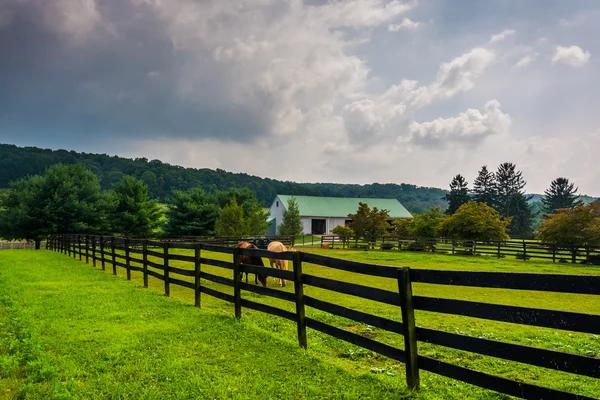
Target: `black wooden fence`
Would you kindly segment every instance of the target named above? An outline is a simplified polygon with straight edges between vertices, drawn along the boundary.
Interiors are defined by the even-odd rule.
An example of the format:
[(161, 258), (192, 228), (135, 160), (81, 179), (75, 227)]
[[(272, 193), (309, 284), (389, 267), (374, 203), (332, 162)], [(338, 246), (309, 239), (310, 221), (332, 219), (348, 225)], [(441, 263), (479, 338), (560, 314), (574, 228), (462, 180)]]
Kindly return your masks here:
[[(117, 267), (126, 268), (128, 280), (132, 271), (142, 272), (146, 288), (149, 276), (164, 281), (165, 294), (170, 295), (170, 285), (178, 285), (195, 291), (195, 306), (200, 307), (202, 293), (233, 303), (236, 317), (241, 318), (243, 307), (279, 316), (295, 322), (297, 326), (299, 346), (307, 348), (306, 326), (316, 330), (370, 350), (406, 364), (406, 376), (408, 387), (419, 389), (419, 371), (424, 370), (524, 399), (592, 399), (585, 396), (507, 379), (420, 355), (418, 351), (418, 342), (425, 342), (494, 357), (600, 379), (600, 359), (585, 356), (473, 337), (416, 326), (414, 310), (420, 310), (600, 335), (600, 315), (519, 307), (412, 295), (412, 282), (418, 283), (600, 295), (600, 276), (580, 276), (424, 270), (374, 265), (337, 259), (303, 252), (274, 253), (263, 250), (239, 249), (200, 243), (168, 242), (111, 237), (79, 235), (59, 235), (49, 238), (48, 248), (101, 266), (105, 269), (107, 263), (112, 265), (112, 273), (117, 274)], [(398, 306), (402, 317), (402, 323), (304, 295), (303, 288), (307, 285)], [(403, 335), (405, 348), (399, 349), (369, 338), (341, 329), (306, 316), (305, 310), (307, 306)], [(325, 278), (303, 273), (302, 263), (309, 263), (345, 271), (396, 280), (399, 291), (391, 291)], [(248, 284), (241, 280), (241, 271), (272, 276), (294, 281), (294, 293)], [(279, 270), (240, 263), (241, 255), (251, 255), (293, 261), (293, 271)], [(242, 298), (242, 291), (249, 291), (295, 303), (296, 313)], [(202, 271), (203, 264), (231, 270), (232, 279)], [(205, 280), (234, 288), (232, 295), (201, 285)], [(194, 249), (194, 256), (170, 254), (169, 249)], [(209, 258), (214, 252), (232, 255), (232, 262)], [(169, 260), (188, 262), (191, 268), (177, 268), (170, 265)], [(162, 264), (150, 261), (149, 256), (162, 258)], [(195, 277), (193, 282), (181, 280), (177, 276)], [(162, 274), (147, 268), (161, 269)]]
[(368, 249), (427, 251), (435, 253), (445, 253), (471, 255), (485, 255), (499, 257), (515, 257), (522, 260), (527, 260), (532, 258), (550, 260), (554, 262), (585, 263), (600, 265), (600, 246), (593, 246), (589, 245), (583, 246), (553, 243), (542, 243), (537, 241), (525, 240), (486, 241), (476, 240), (460, 240), (440, 238), (423, 239), (405, 238), (400, 239), (388, 237), (366, 238), (352, 237), (342, 238), (332, 235), (323, 235), (321, 239), (321, 247), (359, 249)]

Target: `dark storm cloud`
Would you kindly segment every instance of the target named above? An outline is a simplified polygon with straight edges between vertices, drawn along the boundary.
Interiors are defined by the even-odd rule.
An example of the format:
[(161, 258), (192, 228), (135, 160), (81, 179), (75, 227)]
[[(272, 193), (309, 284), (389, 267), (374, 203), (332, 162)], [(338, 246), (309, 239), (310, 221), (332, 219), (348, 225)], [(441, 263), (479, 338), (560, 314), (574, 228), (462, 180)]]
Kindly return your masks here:
[[(196, 138), (207, 137), (247, 141), (268, 130), (257, 105), (244, 105), (231, 102), (227, 94), (227, 81), (213, 62), (200, 62), (204, 56), (178, 52), (160, 21), (147, 9), (134, 7), (126, 0), (102, 2), (98, 9), (103, 21), (83, 38), (77, 37), (73, 40), (51, 24), (60, 22), (45, 19), (38, 5), (33, 2), (4, 5), (4, 16), (9, 15), (8, 22), (0, 23), (0, 142), (34, 142), (44, 145), (74, 141), (96, 141), (100, 137), (110, 140), (166, 137), (181, 138)], [(204, 78), (189, 82), (184, 81), (185, 72), (200, 68)]]

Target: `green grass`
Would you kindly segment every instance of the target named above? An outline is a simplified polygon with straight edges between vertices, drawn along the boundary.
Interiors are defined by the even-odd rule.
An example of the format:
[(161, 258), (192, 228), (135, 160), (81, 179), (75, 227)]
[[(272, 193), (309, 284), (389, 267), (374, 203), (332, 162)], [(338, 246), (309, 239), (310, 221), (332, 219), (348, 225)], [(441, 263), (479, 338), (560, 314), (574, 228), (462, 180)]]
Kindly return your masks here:
[[(203, 324), (220, 324), (219, 330), (240, 329), (249, 330), (253, 339), (274, 341), (263, 348), (268, 357), (255, 359), (261, 369), (272, 369), (274, 364), (291, 374), (295, 368), (287, 366), (299, 357), (308, 358), (324, 368), (335, 368), (341, 376), (353, 385), (349, 393), (334, 392), (336, 398), (369, 397), (358, 390), (366, 378), (373, 388), (370, 394), (373, 398), (399, 397), (405, 394), (404, 366), (394, 361), (309, 329), (308, 334), (308, 352), (297, 349), (295, 324), (283, 319), (244, 309), (241, 324), (232, 319), (233, 305), (206, 295), (202, 295), (202, 312), (191, 307), (175, 306), (173, 302), (155, 294), (164, 290), (163, 282), (150, 277), (150, 290), (132, 289), (142, 285), (141, 273), (134, 272), (130, 283), (82, 265), (77, 261), (68, 260), (66, 256), (49, 252), (27, 252), (38, 257), (38, 270), (66, 271), (61, 278), (68, 282), (80, 270), (103, 282), (103, 295), (119, 298), (124, 309), (120, 322), (142, 328), (149, 320), (138, 321), (139, 308), (129, 314), (129, 308), (138, 303), (126, 294), (126, 288), (135, 296), (153, 292), (148, 303), (161, 302), (174, 307), (175, 320), (184, 315), (184, 319), (203, 320)], [(417, 325), (452, 332), (596, 357), (600, 357), (600, 336), (590, 335), (447, 315), (416, 311)], [(409, 266), (415, 268), (517, 272), (562, 273), (594, 276), (600, 272), (597, 267), (477, 257), (464, 257), (401, 252), (318, 250), (310, 249), (316, 253), (377, 264)], [(442, 347), (420, 343), (420, 354), (505, 377), (595, 397), (600, 391), (600, 380), (545, 369)], [(575, 295), (495, 289), (484, 289), (421, 284), (415, 284), (413, 290), (418, 295), (441, 297), (600, 314), (600, 296)], [(508, 397), (490, 391), (422, 371), (422, 389), (418, 397), (429, 399), (483, 399)], [(314, 297), (392, 319), (400, 320), (399, 308), (306, 286), (305, 293)], [(404, 348), (401, 336), (308, 308), (306, 315), (397, 347)], [(305, 273), (397, 291), (397, 283), (392, 280), (370, 277), (304, 264)], [(293, 303), (245, 292), (244, 298), (294, 311)], [(171, 297), (187, 304), (193, 304), (192, 290), (171, 285)], [(304, 396), (315, 398), (331, 397), (324, 381), (314, 383), (315, 391)], [(97, 308), (90, 312), (90, 317), (101, 318), (107, 301), (96, 299)], [(203, 270), (231, 278), (231, 271), (203, 265)], [(152, 338), (155, 352), (171, 343), (163, 337)], [(254, 367), (251, 358), (233, 361), (243, 370)], [(230, 260), (230, 256), (203, 251), (203, 257)], [(232, 294), (232, 289), (204, 281), (206, 286)], [(189, 263), (172, 261), (171, 265), (182, 268), (192, 268)], [(253, 391), (245, 393), (248, 398), (261, 398), (263, 394)], [(198, 340), (211, 341), (212, 330)], [(182, 357), (188, 357), (187, 353), (177, 353), (166, 360)], [(292, 396), (292, 392), (278, 393), (273, 398)], [(228, 398), (236, 396), (226, 392), (215, 398)], [(163, 335), (171, 339), (167, 331), (177, 324), (164, 328)], [(125, 270), (118, 267), (118, 277), (125, 277)], [(189, 346), (183, 334), (181, 348)], [(233, 346), (222, 351), (234, 354)], [(269, 279), (269, 286), (274, 288), (278, 285)], [(288, 285), (284, 290), (293, 291), (293, 285)], [(115, 365), (114, 370), (121, 371), (121, 365)], [(145, 357), (142, 350), (135, 357)], [(237, 344), (245, 349), (249, 343)], [(115, 333), (113, 340), (123, 335)], [(107, 264), (107, 273), (113, 269)], [(285, 348), (284, 355), (277, 351)], [(182, 250), (177, 253), (190, 254)]]
[[(282, 340), (255, 327), (248, 318), (239, 322), (229, 313), (194, 308), (93, 269), (57, 253), (47, 252), (22, 251), (1, 253), (0, 263), (0, 398), (31, 399), (112, 398), (176, 399), (180, 398), (225, 399), (390, 398), (400, 398), (407, 395), (401, 380), (365, 373), (347, 371), (313, 357), (312, 353), (299, 349), (293, 340)], [(262, 320), (278, 325), (276, 317), (263, 316)]]

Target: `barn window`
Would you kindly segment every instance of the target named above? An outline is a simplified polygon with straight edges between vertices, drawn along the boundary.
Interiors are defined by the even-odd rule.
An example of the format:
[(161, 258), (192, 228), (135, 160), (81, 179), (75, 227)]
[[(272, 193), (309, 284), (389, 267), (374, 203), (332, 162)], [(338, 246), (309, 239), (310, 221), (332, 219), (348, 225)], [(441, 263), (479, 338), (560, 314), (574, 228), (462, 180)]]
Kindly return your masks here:
[(279, 207), (279, 201), (276, 201), (276, 207)]

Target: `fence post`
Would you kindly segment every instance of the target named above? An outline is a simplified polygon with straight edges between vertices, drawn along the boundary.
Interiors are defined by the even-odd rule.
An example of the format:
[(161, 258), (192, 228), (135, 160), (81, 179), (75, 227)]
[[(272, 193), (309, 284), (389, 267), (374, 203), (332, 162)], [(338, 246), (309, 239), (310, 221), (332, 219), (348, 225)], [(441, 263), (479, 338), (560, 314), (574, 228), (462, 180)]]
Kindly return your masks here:
[(77, 257), (77, 249), (76, 245), (77, 245), (75, 238), (76, 240), (76, 235), (72, 235), (72, 254), (75, 260)]
[(78, 239), (77, 238), (78, 245), (78, 249), (79, 261), (82, 261), (82, 257), (81, 240), (81, 235), (79, 234), (77, 235)]
[(195, 251), (194, 256), (195, 281), (195, 306), (201, 308), (201, 276), (200, 278), (201, 270), (201, 243), (196, 243), (194, 250)]
[(555, 263), (556, 259), (556, 244), (553, 243), (551, 246), (552, 246), (552, 255), (553, 263)]
[(127, 276), (127, 280), (131, 280), (131, 276), (130, 257), (129, 245), (130, 241), (128, 237), (126, 238), (125, 239), (125, 252), (126, 266)]
[(501, 241), (498, 241), (498, 246), (497, 257), (498, 259), (501, 258)]
[(523, 260), (526, 261), (527, 261), (527, 249), (525, 239), (523, 239)]
[(116, 255), (115, 248), (115, 236), (112, 236), (111, 239), (111, 251), (112, 259), (113, 271), (113, 275), (117, 275)]
[(147, 288), (148, 286), (148, 269), (147, 250), (148, 240), (144, 238), (143, 245), (143, 273), (144, 287)]
[(85, 245), (86, 255), (85, 253), (86, 259), (86, 264), (89, 263), (89, 235), (86, 235), (85, 241)]
[(100, 246), (101, 264), (102, 270), (105, 271), (105, 267), (104, 248), (104, 236), (100, 236)]
[(398, 285), (399, 289), (405, 347), (406, 367), (406, 378), (408, 387), (412, 390), (418, 390), (420, 385), (420, 381), (418, 363), (418, 354), (416, 328), (414, 313), (414, 307), (412, 293), (412, 287), (410, 277), (410, 268), (402, 268), (398, 270)]
[(234, 248), (233, 258), (234, 270), (234, 297), (235, 315), (238, 320), (242, 317), (241, 307), (241, 275), (240, 252), (240, 248)]
[(67, 252), (66, 252), (69, 258), (71, 255), (71, 236), (70, 234), (66, 236), (66, 244)]
[(168, 259), (169, 250), (168, 252), (169, 247), (169, 243), (164, 241), (163, 245), (163, 249), (164, 253), (163, 252), (164, 261), (163, 259), (164, 271), (164, 284), (165, 294), (166, 296), (170, 296), (169, 274), (169, 257)]
[(302, 260), (302, 253), (297, 251), (294, 255), (293, 264), (295, 294), (296, 312), (296, 316), (298, 339), (300, 347), (306, 349), (307, 347), (306, 324), (303, 285)]
[(575, 245), (571, 245), (572, 249), (572, 264), (574, 264), (576, 263), (577, 247)]
[(96, 236), (94, 235), (93, 234), (91, 238), (92, 242), (92, 254), (93, 266), (96, 267)]

